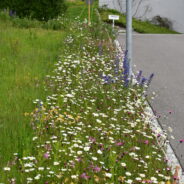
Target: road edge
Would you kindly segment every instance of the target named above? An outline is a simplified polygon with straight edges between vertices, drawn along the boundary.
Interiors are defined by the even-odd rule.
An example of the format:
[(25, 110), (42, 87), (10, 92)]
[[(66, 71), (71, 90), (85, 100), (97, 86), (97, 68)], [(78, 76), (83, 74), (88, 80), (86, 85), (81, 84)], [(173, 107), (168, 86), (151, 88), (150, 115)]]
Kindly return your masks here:
[[(167, 144), (165, 148), (165, 151), (159, 143), (159, 140), (158, 143), (165, 155), (167, 160), (168, 160), (168, 166), (170, 166), (173, 174), (176, 179), (177, 182), (173, 183), (174, 184), (184, 184), (184, 174), (182, 172), (182, 168), (180, 163), (177, 157), (174, 152), (174, 151), (169, 142)], [(151, 121), (150, 122), (150, 128), (154, 131), (158, 129), (158, 128), (162, 131), (159, 133), (164, 134), (164, 132), (160, 124), (155, 115), (151, 106), (147, 100), (146, 102), (147, 110), (152, 116), (153, 117)], [(123, 51), (120, 44), (118, 40), (116, 39), (114, 42), (116, 49), (120, 51), (122, 53)]]

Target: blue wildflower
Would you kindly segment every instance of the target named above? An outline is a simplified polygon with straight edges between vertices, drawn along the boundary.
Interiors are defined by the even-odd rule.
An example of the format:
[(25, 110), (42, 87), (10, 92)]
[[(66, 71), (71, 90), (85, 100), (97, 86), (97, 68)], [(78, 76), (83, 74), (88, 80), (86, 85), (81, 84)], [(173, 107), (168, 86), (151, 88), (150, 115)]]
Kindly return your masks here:
[(107, 85), (108, 84), (112, 83), (112, 78), (109, 76), (103, 76), (104, 81)]
[(152, 73), (149, 78), (147, 84), (147, 86), (149, 86), (154, 76), (154, 73)]
[(147, 80), (144, 76), (141, 81), (141, 84), (139, 85), (143, 86)]
[(136, 80), (139, 84), (141, 79), (142, 74), (142, 70), (141, 69), (136, 77)]

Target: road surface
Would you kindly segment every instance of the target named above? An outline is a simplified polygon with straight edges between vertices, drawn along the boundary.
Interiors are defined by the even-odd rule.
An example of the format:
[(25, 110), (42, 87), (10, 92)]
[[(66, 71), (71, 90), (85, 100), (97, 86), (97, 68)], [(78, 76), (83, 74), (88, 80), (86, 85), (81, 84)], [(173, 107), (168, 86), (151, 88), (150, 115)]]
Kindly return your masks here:
[[(184, 169), (184, 142), (180, 143), (180, 139), (184, 139), (184, 35), (167, 35), (137, 34), (133, 34), (133, 64), (137, 65), (134, 68), (134, 74), (139, 70), (142, 70), (145, 77), (148, 77), (151, 73), (155, 74), (149, 90), (149, 94), (155, 91), (156, 95), (155, 99), (150, 101), (151, 105), (158, 115), (160, 115), (159, 121), (162, 127), (167, 131), (170, 126), (173, 130), (173, 132), (168, 134), (174, 136), (175, 139), (171, 139), (171, 145), (183, 169)], [(121, 45), (125, 48), (125, 34), (119, 34), (118, 39)]]

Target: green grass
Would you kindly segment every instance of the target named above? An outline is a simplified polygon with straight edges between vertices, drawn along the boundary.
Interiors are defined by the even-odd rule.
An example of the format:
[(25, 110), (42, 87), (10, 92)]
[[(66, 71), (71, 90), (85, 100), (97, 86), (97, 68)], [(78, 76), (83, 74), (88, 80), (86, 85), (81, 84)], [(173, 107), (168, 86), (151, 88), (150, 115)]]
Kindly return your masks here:
[(30, 140), (32, 132), (30, 126), (30, 119), (24, 116), (24, 112), (30, 112), (34, 107), (33, 102), (36, 98), (45, 99), (46, 93), (44, 90), (44, 77), (52, 71), (53, 66), (62, 47), (62, 43), (65, 33), (63, 32), (50, 31), (39, 29), (21, 29), (12, 27), (8, 22), (4, 23), (0, 20), (0, 76), (1, 80), (0, 85), (0, 156), (0, 166), (4, 165), (9, 160), (13, 153), (22, 150), (26, 148), (30, 148)]
[[(157, 143), (156, 139), (157, 133), (152, 132), (148, 124), (148, 119), (152, 118), (144, 110), (145, 106), (144, 89), (138, 85), (132, 85), (130, 82), (128, 87), (123, 86), (122, 76), (123, 70), (117, 62), (117, 52), (104, 37), (106, 33), (102, 24), (88, 26), (82, 22), (74, 21), (64, 41), (65, 46), (58, 62), (52, 68), (53, 72), (47, 78), (45, 86), (53, 92), (45, 98), (41, 98), (43, 104), (36, 107), (31, 116), (35, 128), (32, 141), (33, 149), (31, 150), (24, 148), (22, 153), (19, 151), (17, 156), (14, 157), (14, 164), (10, 164), (6, 166), (0, 180), (5, 183), (11, 178), (15, 178), (17, 184), (31, 183), (38, 184), (44, 184), (48, 183), (57, 184), (61, 183), (72, 184), (80, 183), (84, 184), (107, 183), (140, 183), (137, 181), (141, 179), (141, 183), (156, 179), (160, 182), (170, 180), (171, 173), (166, 169), (169, 169), (164, 159), (164, 155)], [(94, 34), (94, 30), (99, 30), (99, 34)], [(101, 44), (101, 55), (99, 52)], [(40, 98), (38, 93), (36, 98)], [(114, 61), (116, 57), (116, 65)], [(33, 182), (26, 182), (30, 180)]]
[[(31, 19), (28, 17), (21, 18), (17, 17), (10, 18), (12, 17), (10, 17), (8, 12), (0, 11), (0, 15), (1, 19), (2, 20), (8, 24), (19, 28), (39, 28), (55, 30), (67, 30), (65, 29), (69, 27), (70, 22), (77, 18), (81, 21), (85, 21), (85, 19), (88, 20), (88, 6), (86, 3), (79, 0), (78, 0), (71, 2), (72, 1), (68, 1), (66, 2), (67, 8), (65, 14), (59, 16), (59, 22), (58, 19), (53, 19), (46, 22), (44, 21), (40, 21), (33, 19)], [(95, 8), (99, 7), (98, 6), (98, 2), (96, 0), (91, 6), (91, 13), (90, 18), (91, 16), (91, 22), (97, 22), (98, 18), (95, 12)], [(63, 21), (66, 17), (68, 20), (66, 25)]]
[[(85, 19), (88, 20), (88, 5), (84, 2), (77, 0), (73, 2), (69, 2), (68, 0), (67, 5), (68, 7), (66, 13), (66, 17), (67, 17), (71, 19), (75, 19), (77, 17), (80, 19), (78, 20), (84, 21)], [(91, 6), (91, 21), (92, 23), (97, 21), (97, 16), (95, 12), (95, 8), (99, 7), (98, 6), (98, 2), (96, 0)]]
[(40, 28), (48, 30), (65, 30), (66, 27), (61, 20), (62, 18), (63, 17), (59, 17), (56, 19), (52, 19), (48, 21), (41, 21), (34, 19), (29, 18), (31, 17), (18, 18), (20, 17), (10, 17), (8, 11), (0, 11), (0, 17), (1, 21), (9, 25), (19, 28)]
[[(156, 34), (177, 34), (177, 32), (172, 30), (170, 30), (164, 27), (159, 27), (161, 26), (154, 25), (147, 21), (143, 21), (133, 18), (133, 27), (134, 31), (141, 33)], [(126, 27), (126, 16), (119, 13), (118, 11), (109, 9), (99, 9), (99, 11), (101, 15), (103, 21), (110, 23), (112, 21), (108, 20), (108, 16), (109, 14), (113, 14), (120, 15), (120, 20), (115, 21), (115, 24), (121, 27)]]

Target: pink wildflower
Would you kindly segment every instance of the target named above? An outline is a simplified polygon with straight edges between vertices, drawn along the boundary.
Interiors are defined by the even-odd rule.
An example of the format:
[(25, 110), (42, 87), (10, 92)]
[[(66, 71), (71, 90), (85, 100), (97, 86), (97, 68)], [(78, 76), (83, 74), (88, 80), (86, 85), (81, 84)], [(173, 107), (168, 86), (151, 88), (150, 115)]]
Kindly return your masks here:
[(145, 144), (149, 144), (149, 140), (145, 140), (144, 143)]
[(101, 170), (101, 168), (99, 167), (94, 167), (93, 170), (95, 172), (100, 172)]
[(95, 141), (96, 143), (96, 139), (92, 137), (89, 137), (89, 140), (94, 143)]
[(49, 153), (45, 153), (44, 156), (44, 158), (48, 159), (50, 157)]
[(85, 173), (83, 173), (83, 175), (82, 173), (80, 177), (87, 180), (91, 177), (89, 176)]
[(116, 146), (121, 146), (125, 143), (121, 142), (118, 142), (117, 141)]

